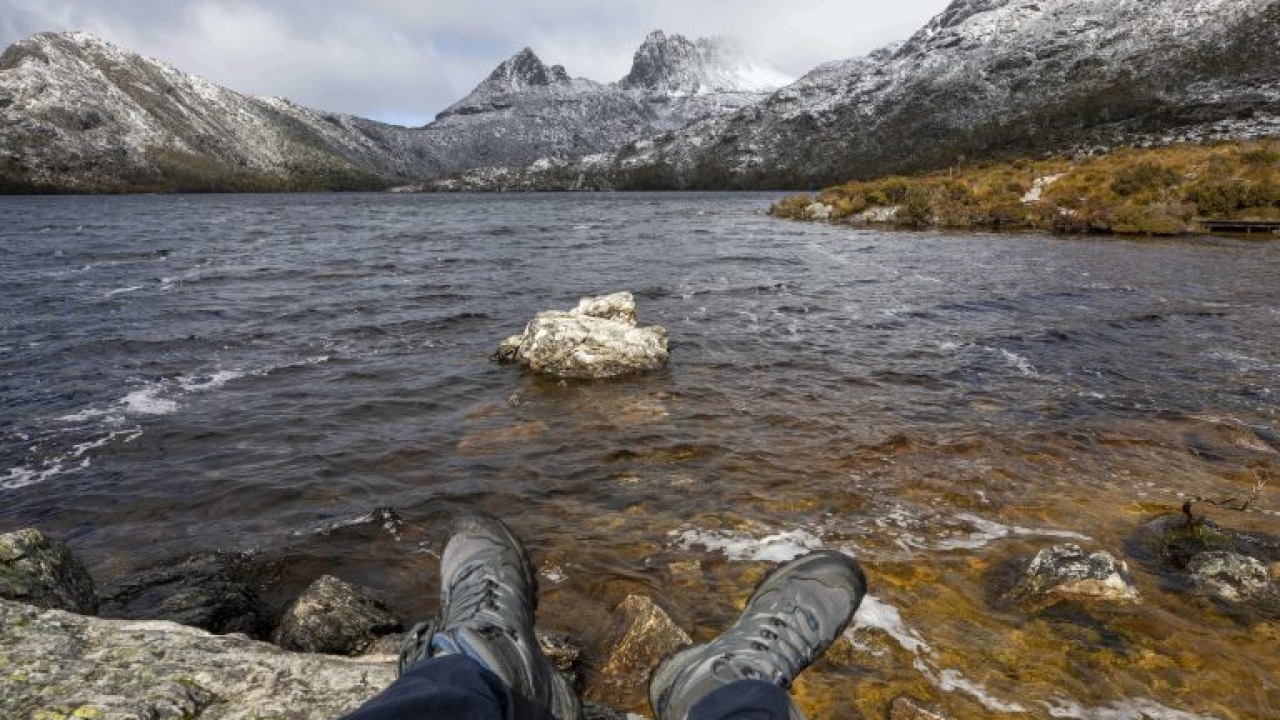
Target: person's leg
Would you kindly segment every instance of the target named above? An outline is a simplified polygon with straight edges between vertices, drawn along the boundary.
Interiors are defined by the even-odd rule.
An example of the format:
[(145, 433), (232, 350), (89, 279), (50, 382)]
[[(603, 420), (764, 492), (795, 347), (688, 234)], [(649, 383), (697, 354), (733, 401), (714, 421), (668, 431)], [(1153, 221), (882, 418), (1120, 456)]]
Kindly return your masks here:
[(386, 720), (410, 717), (396, 713), (421, 708), (457, 707), (457, 714), (420, 711), (414, 720), (581, 720), (581, 706), (568, 683), (541, 651), (533, 631), (537, 588), (533, 567), (521, 543), (501, 521), (488, 516), (465, 516), (455, 521), (441, 560), (441, 614), (438, 622), (418, 624), (405, 638), (400, 657), (400, 680), (350, 716), (348, 720)]
[(390, 686), (342, 720), (506, 720), (511, 717), (512, 706), (509, 693), (500, 678), (485, 669), (477, 662), (463, 655), (447, 655), (422, 661), (403, 674)]
[(789, 562), (764, 579), (756, 589), (737, 621), (717, 639), (676, 652), (656, 669), (650, 681), (650, 701), (657, 720), (804, 720), (786, 692), (794, 678), (820, 656), (846, 627), (866, 592), (866, 580), (856, 560), (837, 552), (819, 551)]
[(741, 680), (723, 686), (707, 694), (688, 711), (688, 720), (788, 720), (794, 707), (786, 691), (778, 685), (760, 680)]

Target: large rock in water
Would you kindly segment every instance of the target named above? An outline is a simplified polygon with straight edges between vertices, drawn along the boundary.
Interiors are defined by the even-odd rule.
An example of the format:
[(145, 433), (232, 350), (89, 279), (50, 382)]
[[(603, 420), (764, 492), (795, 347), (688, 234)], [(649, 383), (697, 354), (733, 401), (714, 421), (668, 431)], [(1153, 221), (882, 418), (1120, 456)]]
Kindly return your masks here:
[(538, 313), (521, 335), (510, 337), (500, 345), (493, 358), (501, 362), (517, 362), (536, 373), (567, 379), (605, 379), (656, 370), (665, 366), (668, 360), (667, 333), (662, 326), (637, 327), (634, 297), (628, 291), (605, 296), (583, 298), (575, 309), (567, 312), (549, 311)]
[(287, 649), (308, 652), (356, 656), (368, 650), (379, 637), (403, 630), (403, 624), (384, 604), (364, 590), (327, 574), (313, 582), (287, 610), (276, 633), (276, 643)]
[(692, 643), (690, 636), (674, 622), (662, 608), (646, 596), (630, 595), (614, 610), (620, 619), (619, 634), (600, 670), (599, 676), (587, 693), (588, 698), (628, 704), (643, 703), (649, 675), (665, 656)]
[(1042, 607), (1063, 599), (1089, 599), (1128, 603), (1140, 602), (1140, 596), (1126, 565), (1107, 552), (1101, 551), (1090, 554), (1075, 544), (1063, 544), (1041, 549), (1031, 562), (1010, 595), (1010, 599), (1020, 604), (1032, 607)]
[(48, 608), (61, 609), (84, 614), (95, 614), (98, 608), (98, 600), (91, 576), (65, 545), (44, 535), (37, 529), (25, 529), (0, 535), (0, 597)]
[(388, 658), (360, 660), (293, 653), (237, 635), (213, 636), (204, 631), (167, 622), (104, 620), (0, 600), (0, 718), (94, 718), (98, 720), (136, 720), (140, 718), (200, 718), (204, 720), (230, 720), (266, 718), (333, 718), (351, 710), (387, 686), (395, 677), (394, 663)]
[(1198, 554), (1188, 562), (1187, 571), (1198, 591), (1206, 595), (1228, 601), (1236, 602), (1256, 596), (1268, 590), (1271, 585), (1268, 568), (1257, 559), (1236, 553), (1221, 551), (1211, 551)]

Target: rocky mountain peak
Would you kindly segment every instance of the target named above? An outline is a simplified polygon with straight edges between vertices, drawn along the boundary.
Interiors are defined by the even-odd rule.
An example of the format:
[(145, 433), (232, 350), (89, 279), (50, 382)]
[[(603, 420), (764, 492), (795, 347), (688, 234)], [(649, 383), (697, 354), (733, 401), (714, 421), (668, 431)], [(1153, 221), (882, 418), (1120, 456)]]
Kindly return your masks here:
[(773, 69), (745, 57), (732, 42), (719, 38), (703, 38), (692, 41), (682, 35), (655, 30), (648, 35), (635, 53), (631, 70), (619, 84), (625, 89), (639, 91), (647, 94), (674, 97), (732, 92), (764, 93), (772, 91), (790, 83), (792, 79)]
[(441, 113), (437, 119), (458, 115), (470, 115), (511, 106), (511, 96), (529, 91), (572, 87), (573, 81), (562, 65), (547, 66), (531, 48), (526, 47), (498, 65), (470, 94)]
[(16, 68), (23, 60), (30, 59), (47, 64), (51, 62), (50, 53), (59, 54), (62, 49), (71, 49), (78, 53), (94, 43), (103, 44), (98, 39), (85, 33), (73, 32), (47, 32), (30, 36), (11, 45), (0, 56), (0, 71)]
[(531, 48), (526, 47), (498, 66), (480, 86), (495, 92), (516, 92), (531, 87), (537, 87), (570, 82), (570, 77), (561, 65), (546, 66)]

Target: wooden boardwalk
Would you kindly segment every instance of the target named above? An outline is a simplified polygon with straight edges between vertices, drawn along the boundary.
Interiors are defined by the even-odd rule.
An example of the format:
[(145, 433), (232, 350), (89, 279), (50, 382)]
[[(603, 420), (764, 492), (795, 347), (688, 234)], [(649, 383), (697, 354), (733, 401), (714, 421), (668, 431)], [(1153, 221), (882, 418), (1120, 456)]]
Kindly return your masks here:
[(1254, 234), (1267, 234), (1280, 235), (1280, 221), (1274, 220), (1264, 221), (1200, 219), (1198, 224), (1208, 233)]

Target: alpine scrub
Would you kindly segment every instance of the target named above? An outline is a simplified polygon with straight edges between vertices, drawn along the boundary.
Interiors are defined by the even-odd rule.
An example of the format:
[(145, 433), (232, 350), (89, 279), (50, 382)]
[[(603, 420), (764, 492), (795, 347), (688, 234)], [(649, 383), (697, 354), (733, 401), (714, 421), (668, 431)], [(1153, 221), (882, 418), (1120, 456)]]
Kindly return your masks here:
[(1075, 158), (1021, 159), (1005, 163), (959, 167), (911, 177), (896, 176), (847, 183), (822, 190), (815, 196), (792, 196), (773, 205), (770, 211), (776, 217), (862, 224), (881, 223), (903, 228), (940, 228), (1138, 235), (1175, 235), (1195, 232), (1199, 219), (1280, 220), (1280, 141), (1275, 139), (1207, 144), (1182, 144), (1156, 148), (1129, 148)]

